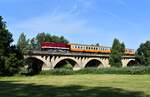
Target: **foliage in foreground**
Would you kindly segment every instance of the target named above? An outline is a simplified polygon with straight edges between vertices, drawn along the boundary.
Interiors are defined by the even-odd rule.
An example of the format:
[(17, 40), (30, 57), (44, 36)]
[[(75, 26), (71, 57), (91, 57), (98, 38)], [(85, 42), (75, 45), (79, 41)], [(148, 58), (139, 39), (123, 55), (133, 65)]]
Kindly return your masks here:
[(150, 74), (150, 67), (146, 67), (138, 66), (140, 67), (136, 66), (138, 67), (132, 67), (118, 68), (114, 67), (106, 68), (98, 68), (100, 69), (92, 68), (87, 68), (76, 71), (75, 71), (68, 69), (57, 69), (46, 71), (41, 71), (40, 75), (66, 75), (81, 74)]

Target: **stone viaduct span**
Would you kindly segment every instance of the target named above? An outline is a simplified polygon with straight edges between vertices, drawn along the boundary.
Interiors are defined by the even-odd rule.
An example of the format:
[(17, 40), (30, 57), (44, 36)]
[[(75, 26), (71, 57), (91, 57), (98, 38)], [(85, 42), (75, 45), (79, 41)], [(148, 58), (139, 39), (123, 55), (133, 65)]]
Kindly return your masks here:
[[(53, 69), (60, 66), (62, 64), (60, 63), (66, 62), (64, 63), (71, 64), (73, 66), (73, 70), (77, 70), (88, 67), (98, 67), (96, 68), (105, 67), (110, 67), (109, 62), (109, 54), (95, 54), (79, 53), (67, 53), (61, 52), (55, 53), (51, 53), (47, 51), (30, 51), (24, 55), (24, 58), (27, 60), (31, 60), (35, 62), (33, 63), (40, 62), (42, 65), (42, 70), (48, 70)], [(133, 56), (123, 56), (122, 59), (122, 67), (127, 67), (130, 62), (134, 62), (135, 61), (135, 57)]]

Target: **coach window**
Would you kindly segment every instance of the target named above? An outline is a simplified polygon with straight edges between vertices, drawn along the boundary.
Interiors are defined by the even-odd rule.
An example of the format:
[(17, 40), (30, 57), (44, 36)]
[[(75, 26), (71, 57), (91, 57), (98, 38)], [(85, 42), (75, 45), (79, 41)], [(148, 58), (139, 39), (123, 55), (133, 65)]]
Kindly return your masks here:
[(88, 47), (85, 48), (88, 49)]
[(89, 51), (91, 48), (92, 47), (89, 47)]

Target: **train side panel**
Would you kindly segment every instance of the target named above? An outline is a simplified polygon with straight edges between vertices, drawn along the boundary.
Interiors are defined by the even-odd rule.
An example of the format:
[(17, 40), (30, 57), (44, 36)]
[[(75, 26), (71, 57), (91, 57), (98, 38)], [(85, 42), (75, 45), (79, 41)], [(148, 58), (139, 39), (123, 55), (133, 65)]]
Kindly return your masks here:
[(77, 52), (81, 52), (94, 53), (111, 53), (110, 48), (106, 47), (90, 46), (89, 44), (89, 46), (83, 45), (71, 44), (70, 47), (70, 51)]
[(41, 48), (44, 49), (69, 49), (71, 47), (69, 45), (65, 43), (61, 43), (49, 42), (42, 42), (41, 44)]

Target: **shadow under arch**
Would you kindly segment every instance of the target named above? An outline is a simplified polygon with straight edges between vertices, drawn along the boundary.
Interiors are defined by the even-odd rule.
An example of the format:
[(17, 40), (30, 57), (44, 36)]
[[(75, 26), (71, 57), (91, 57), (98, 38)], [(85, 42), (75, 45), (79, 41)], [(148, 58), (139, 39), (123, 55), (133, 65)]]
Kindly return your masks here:
[(85, 68), (98, 68), (103, 67), (103, 65), (101, 61), (96, 59), (92, 59), (90, 60), (85, 64)]
[(65, 58), (60, 60), (55, 64), (54, 68), (61, 68), (72, 69), (72, 71), (74, 67), (78, 66), (78, 63), (74, 60), (69, 58)]
[(134, 60), (130, 60), (127, 65), (127, 67), (137, 66), (137, 62)]
[(32, 74), (36, 74), (40, 73), (41, 70), (42, 72), (42, 67), (46, 65), (43, 61), (37, 58), (33, 57), (27, 57), (25, 60), (26, 67), (28, 71), (28, 73)]

